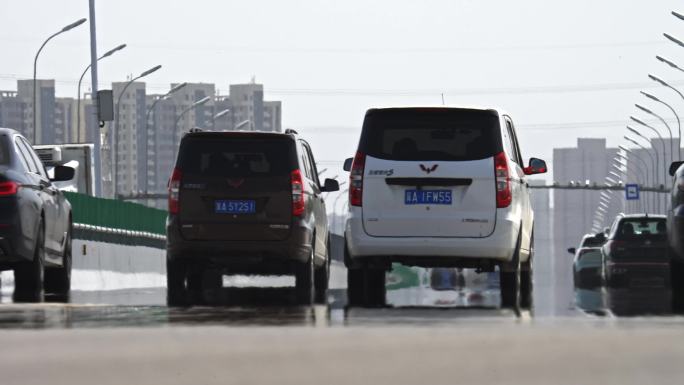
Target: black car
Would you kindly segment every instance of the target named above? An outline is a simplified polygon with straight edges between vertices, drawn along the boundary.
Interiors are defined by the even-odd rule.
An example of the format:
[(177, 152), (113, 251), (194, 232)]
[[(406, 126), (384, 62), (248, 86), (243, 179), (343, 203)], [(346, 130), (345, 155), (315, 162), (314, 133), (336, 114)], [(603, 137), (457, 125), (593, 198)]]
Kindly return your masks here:
[(0, 270), (14, 270), (15, 282), (15, 300), (38, 301), (42, 299), (44, 292), (66, 295), (70, 289), (72, 216), (70, 203), (52, 182), (68, 180), (74, 176), (74, 168), (62, 166), (54, 167), (54, 177), (49, 177), (42, 163), (27, 140), (15, 130), (0, 127)]
[(275, 275), (294, 274), (296, 279), (295, 289), (299, 300), (310, 302), (315, 288), (316, 297), (323, 298), (327, 289), (330, 265), (329, 250), (329, 237), (325, 204), (322, 193), (340, 190), (338, 182), (328, 178), (321, 186), (311, 147), (291, 129), (283, 133), (245, 132), (190, 132), (182, 138), (176, 163), (169, 184), (169, 213), (167, 221), (167, 296), (170, 304), (183, 304), (201, 289), (218, 288), (222, 285), (222, 274), (262, 274)]
[(673, 162), (670, 167), (670, 175), (673, 176), (673, 186), (671, 190), (671, 203), (667, 215), (668, 239), (673, 252), (673, 267), (684, 272), (684, 162)]
[(605, 281), (608, 287), (623, 287), (636, 289), (649, 288), (662, 288), (670, 286), (670, 254), (667, 240), (666, 217), (662, 215), (651, 215), (639, 214), (637, 215), (622, 215), (617, 218), (611, 227), (607, 242), (603, 246), (603, 266)]

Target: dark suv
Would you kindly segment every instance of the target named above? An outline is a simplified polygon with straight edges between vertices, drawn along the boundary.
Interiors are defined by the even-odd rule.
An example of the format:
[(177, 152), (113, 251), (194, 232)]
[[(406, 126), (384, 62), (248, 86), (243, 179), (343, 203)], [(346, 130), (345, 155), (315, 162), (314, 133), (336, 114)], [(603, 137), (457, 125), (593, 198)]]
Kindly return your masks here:
[(190, 132), (182, 138), (176, 163), (169, 184), (169, 213), (167, 221), (167, 274), (168, 300), (170, 304), (184, 303), (192, 293), (204, 288), (220, 288), (223, 274), (295, 274), (297, 296), (302, 301), (311, 302), (314, 290), (317, 298), (323, 298), (327, 289), (330, 264), (326, 209), (322, 193), (340, 190), (338, 182), (328, 178), (321, 186), (310, 146), (292, 130), (287, 130), (285, 134), (257, 132)]

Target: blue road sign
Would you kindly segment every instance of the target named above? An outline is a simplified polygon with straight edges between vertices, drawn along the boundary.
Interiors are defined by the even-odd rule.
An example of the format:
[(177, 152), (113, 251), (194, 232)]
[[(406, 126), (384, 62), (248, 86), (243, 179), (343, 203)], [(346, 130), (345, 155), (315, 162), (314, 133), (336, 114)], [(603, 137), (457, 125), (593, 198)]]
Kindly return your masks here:
[(639, 200), (640, 198), (640, 194), (639, 185), (637, 184), (626, 184), (625, 187), (625, 194), (626, 200)]

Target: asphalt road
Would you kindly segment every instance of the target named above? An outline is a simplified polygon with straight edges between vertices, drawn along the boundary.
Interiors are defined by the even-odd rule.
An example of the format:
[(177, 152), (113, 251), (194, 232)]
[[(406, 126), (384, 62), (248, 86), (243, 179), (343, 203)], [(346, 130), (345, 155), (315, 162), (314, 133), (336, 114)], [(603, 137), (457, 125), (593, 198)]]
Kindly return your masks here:
[(392, 384), (445, 383), (490, 384), (607, 384), (684, 383), (684, 318), (672, 312), (670, 291), (663, 287), (621, 291), (572, 287), (570, 258), (553, 260), (536, 257), (534, 307), (529, 312), (501, 308), (496, 274), (477, 274), (472, 271), (444, 270), (441, 281), (425, 270), (399, 269), (388, 279), (387, 306), (379, 308), (358, 308), (346, 306), (345, 269), (335, 265), (327, 304), (304, 306), (295, 305), (291, 277), (225, 277), (225, 288), (216, 293), (208, 293), (205, 304), (184, 308), (166, 308), (162, 276), (137, 277), (113, 276), (108, 272), (75, 271), (74, 288), (69, 300), (50, 298), (43, 304), (12, 304), (11, 276), (4, 272), (0, 309), (0, 384), (231, 384), (346, 384), (355, 383)]

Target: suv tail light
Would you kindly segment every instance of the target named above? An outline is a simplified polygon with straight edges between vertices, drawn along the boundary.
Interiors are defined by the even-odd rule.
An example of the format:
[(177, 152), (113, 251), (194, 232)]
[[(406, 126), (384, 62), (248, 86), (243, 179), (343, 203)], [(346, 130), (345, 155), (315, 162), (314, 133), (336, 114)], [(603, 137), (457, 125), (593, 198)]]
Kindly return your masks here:
[(303, 178), (300, 169), (296, 169), (291, 172), (292, 199), (292, 216), (301, 216), (305, 211), (304, 188)]
[(365, 165), (365, 153), (357, 152), (352, 163), (350, 174), (349, 201), (352, 206), (362, 206), (363, 181), (363, 177)]
[(609, 254), (613, 254), (617, 252), (621, 247), (623, 250), (626, 243), (625, 241), (613, 240), (608, 240), (610, 241), (606, 242), (605, 246), (608, 250)]
[(7, 181), (3, 182), (0, 182), (0, 196), (7, 196), (16, 195), (20, 186), (19, 184), (13, 181)]
[(168, 191), (169, 192), (168, 199), (168, 208), (170, 214), (178, 214), (179, 210), (179, 191), (181, 183), (182, 174), (179, 169), (174, 169), (171, 178), (169, 182)]
[(512, 203), (512, 196), (510, 183), (510, 179), (507, 156), (505, 152), (501, 152), (494, 156), (496, 187), (496, 198), (497, 208), (506, 208)]

